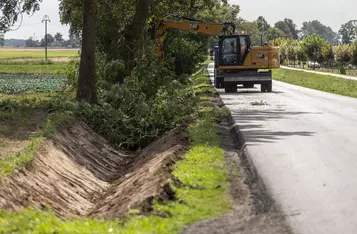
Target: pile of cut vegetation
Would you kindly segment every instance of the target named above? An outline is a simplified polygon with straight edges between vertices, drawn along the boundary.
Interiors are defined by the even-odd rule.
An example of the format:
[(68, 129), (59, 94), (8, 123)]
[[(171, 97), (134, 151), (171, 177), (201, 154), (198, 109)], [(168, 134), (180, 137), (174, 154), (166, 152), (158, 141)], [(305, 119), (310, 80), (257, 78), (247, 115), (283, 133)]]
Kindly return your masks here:
[(0, 183), (0, 209), (18, 211), (28, 207), (44, 210), (48, 208), (53, 209), (58, 216), (67, 218), (86, 217), (116, 218), (124, 216), (131, 209), (138, 209), (144, 212), (150, 210), (154, 200), (158, 199), (162, 201), (172, 199), (174, 195), (169, 186), (170, 174), (172, 170), (171, 166), (187, 151), (188, 138), (185, 126), (180, 126), (169, 132), (142, 150), (134, 152), (128, 152), (114, 148), (109, 142), (95, 132), (83, 122), (78, 121), (64, 129), (56, 130), (50, 139), (45, 141), (38, 147), (36, 156), (30, 166), (17, 170), (10, 176), (4, 177)]

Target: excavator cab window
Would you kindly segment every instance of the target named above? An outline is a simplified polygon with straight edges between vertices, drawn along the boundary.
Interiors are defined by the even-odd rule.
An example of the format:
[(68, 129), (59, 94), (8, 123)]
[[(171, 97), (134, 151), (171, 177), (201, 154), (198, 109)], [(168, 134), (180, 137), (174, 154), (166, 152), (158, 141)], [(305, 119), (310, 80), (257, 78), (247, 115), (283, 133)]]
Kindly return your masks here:
[(247, 35), (237, 35), (233, 36), (221, 36), (220, 39), (220, 45), (221, 51), (220, 49), (221, 54), (220, 59), (220, 65), (227, 66), (236, 66), (243, 65), (246, 58), (250, 50), (251, 45), (250, 41), (250, 37)]
[(239, 61), (238, 56), (238, 44), (237, 37), (225, 37), (221, 42), (221, 64), (224, 65), (236, 65), (238, 62)]

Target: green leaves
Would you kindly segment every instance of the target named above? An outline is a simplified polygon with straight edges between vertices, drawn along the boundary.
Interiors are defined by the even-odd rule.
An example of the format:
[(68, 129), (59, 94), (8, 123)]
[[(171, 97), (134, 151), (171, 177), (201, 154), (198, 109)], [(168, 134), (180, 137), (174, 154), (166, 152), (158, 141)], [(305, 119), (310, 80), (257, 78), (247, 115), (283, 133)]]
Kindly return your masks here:
[(15, 74), (0, 74), (0, 93), (5, 93), (9, 94), (18, 93), (47, 92), (54, 92), (61, 91), (65, 86), (67, 82), (65, 78), (56, 76), (51, 74), (45, 75)]

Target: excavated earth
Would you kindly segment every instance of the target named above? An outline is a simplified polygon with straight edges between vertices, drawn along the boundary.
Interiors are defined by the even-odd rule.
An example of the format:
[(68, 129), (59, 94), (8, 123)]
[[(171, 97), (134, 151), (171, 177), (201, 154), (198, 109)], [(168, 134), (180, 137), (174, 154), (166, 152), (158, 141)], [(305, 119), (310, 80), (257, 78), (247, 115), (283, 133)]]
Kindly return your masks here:
[(68, 128), (59, 130), (48, 140), (38, 148), (36, 157), (29, 167), (18, 170), (11, 176), (4, 178), (0, 183), (0, 209), (16, 211), (29, 207), (40, 209), (52, 208), (58, 216), (68, 218), (86, 217), (115, 218), (123, 217), (129, 209), (140, 209), (144, 212), (149, 210), (153, 198), (164, 200), (172, 199), (173, 195), (169, 188), (168, 183), (173, 164), (182, 157), (187, 150), (188, 138), (185, 126), (177, 127), (144, 149), (133, 153), (126, 152), (113, 147), (102, 137), (97, 134), (83, 122), (76, 122)]

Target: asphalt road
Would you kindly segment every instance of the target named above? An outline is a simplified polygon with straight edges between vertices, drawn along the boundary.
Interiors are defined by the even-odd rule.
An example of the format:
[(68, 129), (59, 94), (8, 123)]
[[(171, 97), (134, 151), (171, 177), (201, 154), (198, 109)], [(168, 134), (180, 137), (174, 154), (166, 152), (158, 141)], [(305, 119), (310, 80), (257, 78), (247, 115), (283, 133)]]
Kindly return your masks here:
[[(273, 82), (273, 93), (261, 93), (259, 88), (247, 90), (241, 89), (235, 94), (225, 94), (223, 90), (219, 90), (223, 101), (230, 110), (245, 140), (249, 155), (269, 192), (285, 214), (290, 225), (296, 234), (357, 234), (357, 99), (345, 97), (300, 87), (280, 82)], [(209, 67), (210, 76), (214, 76), (212, 63)]]

